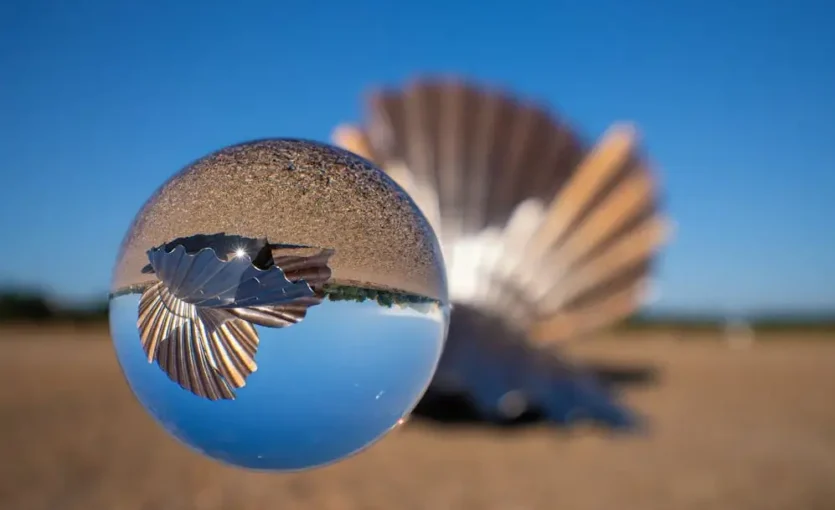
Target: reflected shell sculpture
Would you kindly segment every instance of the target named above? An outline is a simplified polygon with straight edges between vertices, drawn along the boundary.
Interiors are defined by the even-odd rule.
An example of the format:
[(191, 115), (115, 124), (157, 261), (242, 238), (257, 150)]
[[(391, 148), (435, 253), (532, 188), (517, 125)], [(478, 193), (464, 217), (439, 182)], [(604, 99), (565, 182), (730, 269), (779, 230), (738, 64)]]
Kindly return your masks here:
[[(552, 359), (550, 374), (565, 374), (567, 365), (548, 348), (598, 330), (632, 314), (641, 306), (649, 280), (652, 262), (666, 238), (666, 222), (659, 210), (656, 180), (636, 146), (636, 131), (629, 125), (614, 125), (595, 146), (583, 142), (571, 127), (543, 107), (507, 93), (452, 78), (425, 77), (400, 88), (373, 90), (365, 106), (366, 121), (360, 126), (342, 125), (333, 132), (334, 142), (378, 164), (413, 197), (439, 236), (448, 272), (450, 297), (454, 306), (446, 351), (433, 387), (466, 386), (470, 394), (501, 377), (493, 402), (514, 386), (524, 386), (528, 394), (543, 391), (532, 387), (531, 376), (519, 374), (546, 365), (544, 359)], [(470, 369), (478, 358), (493, 359), (492, 369)], [(513, 375), (502, 375), (509, 363), (517, 363)]]
[[(301, 322), (308, 308), (322, 302), (322, 291), (313, 291), (331, 277), (327, 263), (334, 250), (320, 250), (316, 255), (304, 256), (291, 254), (305, 247), (272, 245), (263, 240), (217, 234), (212, 236), (200, 235), (171, 242), (148, 251), (149, 264), (142, 269), (143, 274), (154, 274), (160, 281), (148, 287), (140, 297), (138, 326), (143, 347), (149, 361), (155, 361), (171, 379), (195, 394), (213, 400), (234, 398), (234, 389), (244, 387), (246, 378), (257, 369), (254, 358), (260, 337), (252, 325), (279, 328)], [(185, 246), (192, 246), (191, 254)]]

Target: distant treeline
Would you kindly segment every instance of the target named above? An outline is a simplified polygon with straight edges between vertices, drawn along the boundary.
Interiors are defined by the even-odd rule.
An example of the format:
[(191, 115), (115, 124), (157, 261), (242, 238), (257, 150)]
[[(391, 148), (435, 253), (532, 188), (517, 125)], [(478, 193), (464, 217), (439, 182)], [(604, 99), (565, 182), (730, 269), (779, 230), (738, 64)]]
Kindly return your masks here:
[[(90, 323), (107, 321), (107, 305), (105, 301), (82, 307), (57, 304), (38, 292), (0, 291), (0, 323), (21, 322)], [(655, 313), (635, 316), (617, 325), (616, 330), (680, 330), (709, 332), (725, 329), (728, 325), (728, 317), (706, 315), (694, 316)], [(746, 324), (757, 331), (770, 332), (789, 330), (835, 331), (835, 312), (808, 314), (787, 314), (773, 313), (747, 319)], [(382, 290), (365, 289), (351, 286), (333, 285), (325, 288), (328, 299), (334, 301), (348, 300), (359, 302), (372, 299), (384, 306), (390, 307), (394, 305), (422, 307), (432, 300), (418, 296)]]
[(742, 320), (734, 318), (730, 321), (727, 317), (715, 316), (687, 316), (671, 314), (667, 315), (654, 314), (650, 316), (638, 314), (618, 324), (615, 329), (628, 331), (633, 330), (647, 331), (656, 330), (672, 330), (696, 332), (710, 332), (723, 331), (730, 327), (750, 327), (756, 332), (773, 332), (802, 330), (807, 331), (835, 331), (835, 313), (829, 314), (787, 314), (775, 313), (773, 314), (762, 314)]
[(326, 296), (330, 301), (348, 301), (363, 302), (368, 300), (372, 300), (376, 301), (378, 305), (390, 308), (395, 305), (406, 307), (411, 307), (419, 309), (423, 306), (433, 303), (432, 299), (417, 295), (381, 289), (375, 289), (349, 285), (327, 284), (323, 289)]
[[(35, 292), (0, 292), (0, 322), (85, 322), (106, 321), (109, 307), (105, 301), (84, 307), (63, 306), (52, 303), (44, 296)], [(379, 289), (372, 289), (341, 285), (327, 285), (324, 289), (326, 297), (331, 301), (349, 301), (362, 302), (373, 299), (380, 305), (390, 308), (394, 305), (419, 309), (431, 304), (433, 300), (422, 296)]]
[(106, 302), (96, 303), (91, 306), (80, 307), (59, 305), (49, 300), (41, 294), (33, 292), (0, 292), (0, 322), (87, 322), (106, 321), (108, 312)]

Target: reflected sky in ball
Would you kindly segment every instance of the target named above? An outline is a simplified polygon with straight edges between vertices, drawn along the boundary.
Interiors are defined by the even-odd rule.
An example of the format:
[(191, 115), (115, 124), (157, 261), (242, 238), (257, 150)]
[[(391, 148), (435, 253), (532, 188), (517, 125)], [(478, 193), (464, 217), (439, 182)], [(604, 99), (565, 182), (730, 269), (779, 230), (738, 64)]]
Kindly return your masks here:
[(261, 339), (257, 356), (258, 370), (249, 377), (245, 387), (238, 390), (235, 400), (211, 401), (198, 397), (171, 381), (157, 365), (148, 362), (142, 349), (136, 324), (139, 294), (129, 294), (114, 298), (110, 305), (110, 319), (116, 353), (129, 384), (139, 400), (168, 431), (193, 448), (225, 462), (253, 469), (295, 470), (319, 466), (341, 459), (369, 445), (393, 428), (417, 403), (429, 383), (442, 351), (446, 325), (441, 307), (426, 313), (397, 305), (386, 307), (373, 302), (326, 302), (310, 309), (304, 322), (285, 329), (257, 328)]

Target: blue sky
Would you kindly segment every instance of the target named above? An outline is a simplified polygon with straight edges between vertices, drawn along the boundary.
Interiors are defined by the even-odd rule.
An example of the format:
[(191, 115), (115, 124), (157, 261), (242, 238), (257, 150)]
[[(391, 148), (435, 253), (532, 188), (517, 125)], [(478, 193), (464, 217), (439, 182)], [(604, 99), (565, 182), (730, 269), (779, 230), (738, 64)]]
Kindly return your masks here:
[[(398, 306), (383, 308), (375, 302), (326, 302), (310, 309), (306, 319), (292, 327), (277, 329), (259, 327), (258, 369), (247, 379), (245, 387), (237, 390), (235, 400), (209, 401), (180, 388), (154, 364), (149, 364), (142, 349), (136, 323), (139, 295), (123, 295), (112, 302), (110, 319), (116, 353), (127, 380), (139, 400), (160, 423), (186, 443), (216, 458), (239, 465), (261, 469), (297, 469), (331, 462), (352, 453), (378, 439), (415, 405), (429, 383), (443, 346), (444, 328), (441, 311), (423, 315)], [(555, 392), (554, 398), (563, 397), (565, 393)]]
[(371, 84), (400, 82), (420, 72), (455, 72), (549, 102), (593, 138), (615, 120), (635, 120), (662, 176), (669, 209), (679, 227), (658, 268), (662, 294), (655, 309), (690, 311), (751, 311), (767, 309), (835, 309), (835, 237), (830, 226), (835, 216), (835, 85), (833, 9), (824, 2), (682, 2), (631, 1), (504, 2), (499, 9), (461, 2), (160, 2), (52, 2), (14, 0), (0, 5), (0, 166), (4, 183), (0, 190), (0, 283), (31, 284), (76, 299), (105, 294), (117, 247), (134, 214), (157, 186), (186, 163), (225, 145), (268, 136), (291, 136), (327, 140), (333, 125), (360, 118), (360, 98)]

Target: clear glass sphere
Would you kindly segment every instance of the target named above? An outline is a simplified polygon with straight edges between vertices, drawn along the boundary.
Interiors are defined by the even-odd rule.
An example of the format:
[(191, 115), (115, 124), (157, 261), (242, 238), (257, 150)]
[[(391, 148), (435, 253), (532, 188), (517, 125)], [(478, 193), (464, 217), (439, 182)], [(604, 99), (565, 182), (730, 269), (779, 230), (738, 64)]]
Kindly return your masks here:
[(115, 350), (126, 379), (139, 401), (171, 434), (198, 451), (229, 464), (261, 470), (299, 470), (331, 463), (364, 449), (401, 423), (421, 398), (435, 372), (446, 336), (449, 314), (445, 274), (440, 248), (431, 227), (410, 198), (387, 175), (356, 155), (323, 143), (275, 138), (226, 147), (191, 164), (164, 183), (140, 210), (124, 239), (114, 271), (110, 300), (110, 326)]

